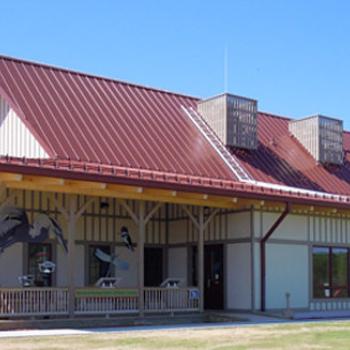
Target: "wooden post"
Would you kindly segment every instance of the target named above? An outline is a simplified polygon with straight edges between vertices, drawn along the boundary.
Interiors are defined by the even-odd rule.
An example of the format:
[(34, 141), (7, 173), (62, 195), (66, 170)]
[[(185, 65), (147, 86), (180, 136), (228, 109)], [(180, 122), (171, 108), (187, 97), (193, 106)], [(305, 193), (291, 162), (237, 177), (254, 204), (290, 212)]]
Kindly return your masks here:
[(138, 283), (139, 303), (139, 310), (140, 316), (144, 316), (144, 254), (145, 232), (145, 202), (140, 201), (139, 206), (139, 216), (138, 225), (139, 231), (138, 254), (139, 269), (138, 270)]
[(68, 250), (67, 258), (68, 262), (68, 311), (69, 317), (74, 317), (75, 307), (75, 248), (76, 226), (78, 220), (87, 208), (96, 198), (91, 199), (78, 209), (77, 208), (77, 199), (72, 196), (69, 196), (69, 207), (67, 211), (55, 198), (54, 200), (56, 206), (65, 219), (67, 223), (67, 228), (68, 242), (67, 246)]
[(204, 222), (204, 207), (199, 207), (199, 217), (197, 221), (197, 219), (186, 206), (182, 206), (183, 210), (187, 213), (188, 216), (192, 221), (198, 230), (198, 247), (197, 245), (198, 255), (197, 261), (198, 269), (198, 287), (200, 294), (200, 299), (199, 306), (200, 312), (204, 312), (204, 232), (209, 223), (212, 221), (215, 216), (219, 211), (218, 207), (212, 211), (208, 218)]
[(204, 231), (205, 227), (204, 220), (204, 208), (202, 207), (201, 206), (199, 211), (198, 242), (198, 286), (200, 294), (200, 301), (199, 306), (200, 312), (204, 312)]
[(68, 309), (69, 317), (74, 317), (75, 305), (75, 239), (76, 221), (76, 217), (75, 213), (76, 209), (76, 204), (72, 197), (70, 198), (68, 220)]
[(139, 304), (138, 302), (140, 316), (143, 317), (144, 315), (145, 304), (144, 295), (144, 254), (145, 234), (145, 230), (146, 224), (150, 221), (152, 217), (160, 208), (164, 204), (159, 203), (154, 206), (146, 216), (145, 209), (145, 202), (140, 200), (139, 205), (139, 211), (138, 215), (135, 214), (125, 200), (119, 200), (120, 203), (125, 209), (129, 214), (132, 219), (138, 227), (139, 234), (137, 247), (138, 255), (138, 286)]

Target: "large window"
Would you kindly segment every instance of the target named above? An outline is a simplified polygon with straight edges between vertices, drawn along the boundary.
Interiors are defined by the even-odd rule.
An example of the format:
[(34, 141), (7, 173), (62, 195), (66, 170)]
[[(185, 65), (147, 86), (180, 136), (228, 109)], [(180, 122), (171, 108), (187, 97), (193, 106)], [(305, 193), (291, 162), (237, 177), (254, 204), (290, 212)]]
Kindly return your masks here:
[(30, 243), (28, 246), (28, 274), (33, 275), (34, 279), (34, 286), (52, 286), (52, 274), (45, 274), (39, 271), (39, 264), (44, 262), (48, 260), (52, 262), (52, 248), (51, 244), (35, 243)]
[(347, 248), (329, 247), (313, 247), (313, 298), (336, 298), (349, 297), (349, 251)]
[(111, 267), (109, 263), (101, 260), (96, 257), (96, 250), (99, 249), (103, 252), (109, 255), (111, 254), (111, 247), (106, 245), (89, 245), (88, 252), (88, 284), (93, 285), (102, 277), (106, 277), (112, 271), (108, 271)]

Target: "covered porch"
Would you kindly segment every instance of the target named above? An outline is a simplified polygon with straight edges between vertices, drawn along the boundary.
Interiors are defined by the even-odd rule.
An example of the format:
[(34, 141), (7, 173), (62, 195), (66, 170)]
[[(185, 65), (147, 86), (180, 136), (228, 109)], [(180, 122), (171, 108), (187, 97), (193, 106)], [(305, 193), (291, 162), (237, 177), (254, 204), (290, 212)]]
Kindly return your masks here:
[[(136, 186), (129, 186), (10, 173), (0, 173), (1, 189), (1, 209), (10, 205), (25, 209), (32, 224), (41, 212), (54, 217), (62, 228), (68, 251), (66, 252), (53, 236), (43, 243), (48, 245), (51, 251), (49, 259), (55, 262), (56, 270), (51, 277), (50, 283), (36, 283), (29, 287), (21, 287), (18, 281), (18, 277), (36, 272), (31, 259), (30, 243), (17, 243), (3, 252), (5, 261), (10, 263), (16, 253), (22, 255), (21, 268), (17, 268), (17, 276), (2, 278), (8, 281), (0, 286), (0, 318), (41, 317), (45, 316), (64, 317), (74, 317), (88, 315), (118, 315), (133, 314), (142, 316), (157, 313), (204, 312), (204, 241), (212, 223), (217, 226), (217, 231), (223, 230), (223, 221), (214, 223), (216, 217), (226, 211), (250, 210), (254, 201), (244, 199), (215, 197), (204, 194), (179, 192), (159, 189), (152, 189)], [(118, 256), (128, 262), (129, 267), (126, 271), (114, 268), (110, 275), (122, 281), (114, 287), (96, 287), (97, 280), (105, 273), (91, 252), (95, 248), (103, 249), (112, 256)], [(121, 226), (128, 227), (132, 241), (132, 250), (126, 248), (120, 237)], [(188, 266), (188, 260), (182, 261), (181, 249), (190, 249), (196, 251), (195, 261), (192, 266)], [(159, 283), (169, 278), (181, 281), (178, 285), (165, 285), (161, 287)], [(184, 239), (192, 241), (189, 247), (178, 249), (177, 245)], [(151, 262), (145, 263), (145, 252), (151, 256)], [(158, 262), (153, 257), (157, 252), (161, 252)], [(14, 272), (10, 269), (0, 274)], [(222, 240), (220, 234), (216, 240)], [(161, 265), (160, 270), (154, 267)]]

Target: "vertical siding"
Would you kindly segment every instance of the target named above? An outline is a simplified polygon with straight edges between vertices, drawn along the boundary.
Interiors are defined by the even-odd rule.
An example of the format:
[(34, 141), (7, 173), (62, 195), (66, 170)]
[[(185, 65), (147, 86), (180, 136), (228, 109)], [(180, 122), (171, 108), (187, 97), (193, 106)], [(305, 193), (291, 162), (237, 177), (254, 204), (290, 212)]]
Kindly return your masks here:
[(2, 98), (0, 96), (0, 155), (6, 155), (16, 157), (39, 158), (48, 158), (48, 155), (39, 143), (17, 115), (9, 106), (7, 102)]

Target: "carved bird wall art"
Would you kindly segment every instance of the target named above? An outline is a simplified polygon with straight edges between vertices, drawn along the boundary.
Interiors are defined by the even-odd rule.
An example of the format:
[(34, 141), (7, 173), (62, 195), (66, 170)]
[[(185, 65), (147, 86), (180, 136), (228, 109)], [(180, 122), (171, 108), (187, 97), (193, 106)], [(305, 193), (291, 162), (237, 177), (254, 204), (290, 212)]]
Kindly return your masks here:
[(0, 209), (0, 253), (4, 251), (5, 249), (18, 242), (36, 243), (44, 241), (49, 238), (49, 234), (53, 233), (57, 240), (64, 248), (66, 252), (68, 252), (66, 243), (64, 239), (62, 230), (55, 219), (46, 214), (41, 213), (34, 219), (33, 224), (29, 223), (28, 217), (24, 209), (11, 206), (6, 206)]

